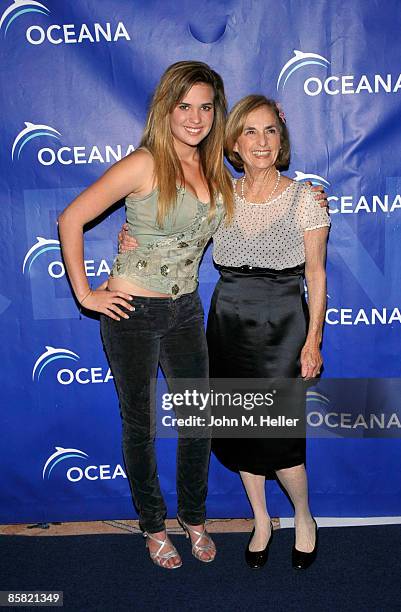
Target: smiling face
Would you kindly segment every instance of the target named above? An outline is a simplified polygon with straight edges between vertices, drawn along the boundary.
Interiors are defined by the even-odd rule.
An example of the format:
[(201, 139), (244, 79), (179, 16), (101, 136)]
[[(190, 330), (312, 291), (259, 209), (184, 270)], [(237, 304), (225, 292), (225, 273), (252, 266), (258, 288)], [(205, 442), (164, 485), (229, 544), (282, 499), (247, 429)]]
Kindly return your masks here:
[(280, 133), (277, 116), (268, 106), (262, 106), (248, 113), (246, 118), (242, 132), (235, 142), (233, 149), (242, 159), (245, 169), (255, 169), (266, 170), (275, 165), (277, 159), (280, 151)]
[(213, 125), (214, 113), (214, 92), (212, 86), (205, 83), (197, 83), (190, 88), (183, 98), (176, 106), (170, 115), (170, 126), (173, 137), (175, 148), (178, 149), (189, 147), (196, 147), (209, 133)]

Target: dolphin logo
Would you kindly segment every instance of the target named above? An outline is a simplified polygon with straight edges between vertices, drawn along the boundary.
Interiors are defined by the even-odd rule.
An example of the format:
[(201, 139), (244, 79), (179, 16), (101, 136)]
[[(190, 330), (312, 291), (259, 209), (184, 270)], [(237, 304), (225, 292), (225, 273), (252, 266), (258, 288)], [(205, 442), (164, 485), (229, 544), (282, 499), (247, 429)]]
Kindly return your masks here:
[(29, 122), (25, 122), (24, 125), (26, 126), (17, 136), (14, 141), (12, 148), (11, 156), (13, 161), (17, 146), (19, 146), (17, 154), (17, 159), (19, 159), (21, 154), (22, 150), (26, 143), (35, 138), (42, 136), (46, 136), (60, 140), (61, 133), (56, 130), (50, 126), (39, 124), (35, 125), (35, 124)]
[(316, 402), (328, 405), (330, 404), (330, 400), (324, 395), (316, 391), (310, 390), (308, 390), (306, 395), (307, 397), (307, 402)]
[(7, 21), (4, 33), (4, 38), (6, 37), (8, 29), (13, 22), (20, 16), (27, 13), (37, 13), (42, 14), (47, 16), (50, 14), (50, 10), (44, 5), (34, 0), (14, 0), (14, 3), (9, 6), (4, 12), (1, 17), (0, 22), (0, 30)]
[(307, 174), (300, 171), (295, 171), (295, 175), (294, 180), (298, 182), (302, 182), (309, 181), (314, 185), (321, 185), (324, 187), (329, 187), (330, 183), (324, 178), (318, 175), (314, 174)]
[(62, 461), (70, 458), (74, 458), (87, 459), (88, 455), (84, 452), (78, 449), (59, 447), (55, 446), (56, 452), (51, 455), (47, 460), (44, 466), (42, 474), (42, 479), (45, 480), (45, 474), (48, 467), (47, 478), (48, 480), (52, 471), (55, 466)]
[(32, 375), (32, 380), (35, 381), (35, 374), (38, 369), (37, 378), (38, 381), (43, 370), (47, 365), (53, 361), (60, 359), (67, 359), (76, 361), (79, 359), (79, 355), (67, 349), (61, 348), (56, 348), (49, 346), (45, 346), (46, 350), (36, 361), (33, 368)]
[(327, 68), (330, 63), (331, 62), (319, 54), (311, 53), (305, 53), (298, 50), (294, 50), (294, 55), (283, 67), (279, 75), (277, 82), (277, 91), (278, 91), (282, 80), (287, 70), (288, 72), (282, 84), (282, 89), (284, 89), (287, 81), (292, 74), (300, 68), (307, 65), (318, 65)]
[(55, 250), (60, 251), (60, 244), (59, 240), (51, 239), (46, 239), (42, 237), (36, 237), (37, 241), (27, 252), (24, 259), (22, 268), (22, 272), (25, 273), (25, 268), (28, 261), (31, 256), (33, 256), (29, 264), (27, 272), (30, 272), (31, 267), (35, 260), (42, 254), (48, 251)]

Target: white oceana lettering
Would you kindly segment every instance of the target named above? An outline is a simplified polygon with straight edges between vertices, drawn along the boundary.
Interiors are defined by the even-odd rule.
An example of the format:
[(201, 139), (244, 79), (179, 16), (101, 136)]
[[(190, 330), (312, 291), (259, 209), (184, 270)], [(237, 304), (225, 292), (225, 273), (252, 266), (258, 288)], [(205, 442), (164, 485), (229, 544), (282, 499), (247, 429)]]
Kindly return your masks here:
[(115, 479), (119, 477), (126, 479), (127, 477), (122, 465), (118, 464), (113, 468), (110, 464), (97, 466), (93, 465), (87, 466), (85, 469), (75, 466), (68, 469), (66, 474), (68, 481), (75, 482), (82, 480), (84, 478), (88, 480), (106, 480)]
[(356, 429), (361, 426), (364, 429), (390, 429), (392, 428), (401, 429), (401, 423), (397, 413), (387, 414), (381, 413), (377, 414), (371, 413), (367, 415), (360, 414), (330, 412), (326, 414), (316, 411), (310, 411), (307, 416), (307, 422), (310, 427), (320, 427), (324, 425), (329, 428), (334, 429)]
[(90, 148), (83, 146), (68, 147), (64, 146), (55, 150), (49, 147), (44, 147), (38, 151), (38, 160), (42, 165), (49, 166), (57, 162), (63, 165), (78, 164), (90, 164), (94, 162), (105, 163), (109, 163), (121, 160), (123, 156), (126, 156), (135, 150), (134, 145), (128, 145), (123, 155), (122, 145), (115, 145), (114, 147), (110, 145), (105, 145), (102, 149), (96, 145)]
[[(110, 274), (110, 268), (108, 263), (105, 259), (101, 259), (100, 262), (95, 262), (95, 260), (84, 260), (85, 273), (87, 277), (98, 277), (102, 274)], [(48, 266), (48, 272), (49, 276), (55, 279), (61, 278), (65, 275), (65, 271), (64, 262), (57, 260), (51, 262)]]
[(60, 385), (68, 385), (74, 382), (81, 384), (86, 384), (107, 383), (113, 379), (110, 368), (105, 371), (100, 367), (87, 368), (83, 367), (75, 371), (65, 368), (62, 369), (57, 372), (57, 380)]
[(360, 324), (369, 325), (374, 325), (378, 324), (383, 325), (401, 324), (401, 312), (398, 307), (390, 309), (385, 307), (381, 309), (373, 308), (370, 310), (361, 309), (355, 310), (351, 308), (328, 308), (326, 312), (326, 323), (330, 325), (356, 325)]
[(37, 45), (43, 44), (46, 40), (52, 44), (58, 45), (62, 43), (69, 44), (78, 44), (88, 40), (91, 43), (104, 41), (109, 42), (115, 42), (122, 38), (129, 41), (131, 40), (123, 22), (118, 22), (117, 26), (114, 26), (108, 22), (104, 24), (94, 23), (89, 25), (84, 23), (80, 27), (73, 24), (62, 24), (64, 25), (53, 24), (45, 29), (38, 25), (33, 25), (28, 28), (26, 32), (26, 39), (30, 44)]
[(316, 96), (324, 92), (328, 95), (337, 95), (358, 94), (364, 92), (371, 94), (376, 94), (381, 92), (390, 93), (397, 93), (401, 88), (401, 72), (397, 75), (388, 74), (384, 75), (376, 74), (371, 76), (365, 75), (358, 77), (354, 75), (344, 75), (338, 76), (334, 75), (322, 80), (317, 77), (311, 77), (305, 80), (304, 85), (304, 92), (310, 96)]
[(374, 213), (379, 212), (392, 213), (401, 208), (401, 195), (390, 196), (388, 193), (381, 196), (377, 195), (372, 195), (369, 199), (362, 194), (356, 201), (352, 195), (345, 195), (340, 197), (334, 196), (329, 196), (328, 200), (330, 208), (330, 213), (355, 214), (363, 211), (367, 213)]

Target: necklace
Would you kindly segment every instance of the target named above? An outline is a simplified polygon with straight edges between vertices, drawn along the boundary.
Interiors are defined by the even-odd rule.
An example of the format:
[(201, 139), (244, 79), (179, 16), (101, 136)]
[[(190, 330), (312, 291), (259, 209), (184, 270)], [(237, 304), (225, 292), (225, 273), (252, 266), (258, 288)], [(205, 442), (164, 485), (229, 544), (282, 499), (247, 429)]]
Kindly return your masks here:
[[(277, 190), (280, 180), (281, 176), (280, 171), (276, 170), (277, 174), (277, 178), (273, 189), (268, 196), (265, 201), (264, 201), (259, 204), (265, 204), (269, 202), (270, 201)], [(241, 180), (241, 197), (245, 202), (246, 200), (244, 194), (244, 185), (246, 176), (244, 174), (244, 176)], [(268, 173), (269, 175), (270, 171), (269, 169), (269, 173)], [(267, 176), (266, 178), (268, 178), (268, 175)]]

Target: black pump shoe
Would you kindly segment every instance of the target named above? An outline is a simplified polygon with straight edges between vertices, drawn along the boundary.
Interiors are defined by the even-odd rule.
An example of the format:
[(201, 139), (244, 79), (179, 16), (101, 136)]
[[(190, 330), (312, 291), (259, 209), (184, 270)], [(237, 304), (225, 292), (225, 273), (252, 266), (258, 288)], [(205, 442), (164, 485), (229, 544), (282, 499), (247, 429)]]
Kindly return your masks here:
[(295, 548), (295, 542), (292, 551), (292, 567), (295, 569), (304, 570), (310, 567), (310, 566), (315, 560), (317, 555), (318, 543), (318, 528), (315, 519), (313, 519), (315, 526), (315, 544), (314, 549), (310, 552), (304, 552), (300, 551)]
[(246, 562), (251, 569), (259, 569), (263, 567), (267, 561), (268, 557), (269, 547), (271, 543), (273, 535), (273, 526), (270, 521), (271, 532), (270, 536), (265, 548), (260, 551), (250, 551), (249, 546), (255, 532), (255, 527), (252, 531), (245, 552), (245, 558)]

